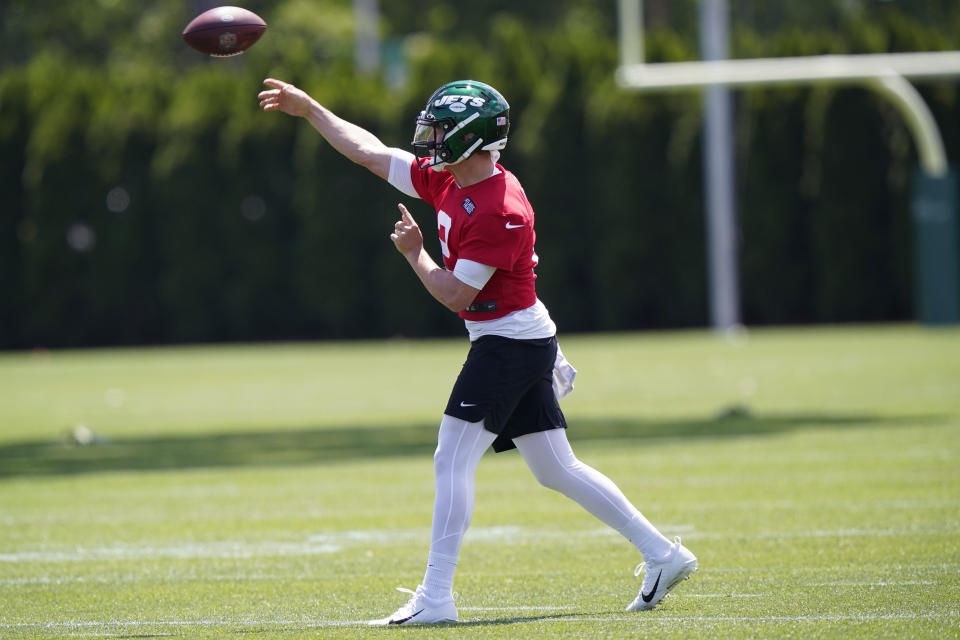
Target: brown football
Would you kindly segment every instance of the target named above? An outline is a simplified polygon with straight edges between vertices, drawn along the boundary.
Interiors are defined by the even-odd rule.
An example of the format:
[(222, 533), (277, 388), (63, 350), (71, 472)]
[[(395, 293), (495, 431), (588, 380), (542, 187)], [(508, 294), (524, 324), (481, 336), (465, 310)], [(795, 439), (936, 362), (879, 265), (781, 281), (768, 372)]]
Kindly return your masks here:
[(221, 57), (239, 55), (255, 43), (262, 35), (267, 27), (265, 21), (253, 12), (243, 8), (232, 6), (222, 6), (202, 12), (187, 25), (182, 34), (183, 39), (193, 48), (207, 55)]

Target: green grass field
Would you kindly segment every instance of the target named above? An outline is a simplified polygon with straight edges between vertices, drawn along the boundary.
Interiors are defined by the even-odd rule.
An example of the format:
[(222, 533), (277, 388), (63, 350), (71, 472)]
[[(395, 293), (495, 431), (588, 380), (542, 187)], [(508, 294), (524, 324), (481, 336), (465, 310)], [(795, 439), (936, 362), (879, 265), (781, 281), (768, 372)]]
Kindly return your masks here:
[(288, 344), (0, 354), (0, 637), (371, 638), (398, 634), (406, 637), (759, 638), (939, 638), (960, 636), (960, 330), (905, 326), (757, 330), (729, 340), (702, 331), (561, 337), (564, 352), (580, 371), (576, 392), (564, 401), (573, 445), (581, 459), (606, 473), (667, 536), (679, 535), (700, 558), (700, 570), (653, 612), (626, 613), (640, 583), (631, 573), (639, 554), (573, 503), (537, 485), (516, 452), (486, 456), (479, 467), (474, 520), (464, 545), (455, 586), (462, 623), (439, 628), (370, 629), (361, 621), (388, 615), (407, 598), (393, 587), (414, 588), (422, 577), (429, 536), (433, 440), (447, 393), (466, 353), (466, 340)]

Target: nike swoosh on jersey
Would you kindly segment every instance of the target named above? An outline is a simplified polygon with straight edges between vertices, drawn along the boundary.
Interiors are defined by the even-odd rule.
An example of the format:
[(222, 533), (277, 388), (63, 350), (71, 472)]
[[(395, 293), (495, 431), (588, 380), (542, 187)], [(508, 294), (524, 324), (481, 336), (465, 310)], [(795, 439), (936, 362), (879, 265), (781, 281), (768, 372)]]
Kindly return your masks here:
[(506, 229), (513, 229), (523, 227), (526, 225), (522, 224), (514, 224), (507, 222), (506, 225)]
[(478, 406), (474, 403), (466, 403), (462, 401), (461, 400), (460, 405), (460, 406), (465, 408)]

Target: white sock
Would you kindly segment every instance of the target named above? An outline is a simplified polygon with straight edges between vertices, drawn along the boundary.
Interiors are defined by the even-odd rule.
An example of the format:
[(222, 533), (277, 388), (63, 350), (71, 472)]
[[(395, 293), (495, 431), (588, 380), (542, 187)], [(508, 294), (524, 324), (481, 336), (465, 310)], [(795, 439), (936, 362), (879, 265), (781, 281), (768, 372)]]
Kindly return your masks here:
[(650, 561), (656, 561), (661, 560), (668, 556), (672, 549), (673, 544), (656, 529), (639, 511), (634, 518), (625, 526), (617, 530), (625, 537), (639, 550), (645, 560)]
[(436, 600), (448, 598), (452, 593), (452, 586), (457, 563), (457, 558), (430, 551), (428, 555), (428, 562), (423, 582), (428, 597)]

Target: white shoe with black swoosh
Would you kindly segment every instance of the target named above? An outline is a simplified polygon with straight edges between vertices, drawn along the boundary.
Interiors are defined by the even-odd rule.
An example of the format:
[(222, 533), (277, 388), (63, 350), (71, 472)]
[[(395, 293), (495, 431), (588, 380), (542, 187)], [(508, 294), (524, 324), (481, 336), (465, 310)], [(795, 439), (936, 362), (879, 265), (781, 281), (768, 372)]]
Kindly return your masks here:
[(638, 596), (625, 610), (629, 611), (653, 609), (680, 581), (689, 578), (691, 574), (697, 570), (698, 565), (696, 557), (685, 547), (681, 543), (680, 537), (676, 537), (671, 551), (663, 560), (644, 562), (636, 567), (634, 574), (636, 577), (645, 570), (644, 578)]
[(458, 613), (452, 598), (441, 600), (428, 599), (423, 585), (418, 585), (416, 591), (398, 587), (398, 591), (411, 594), (410, 599), (391, 616), (387, 618), (369, 621), (367, 625), (376, 626), (450, 623), (458, 621)]

